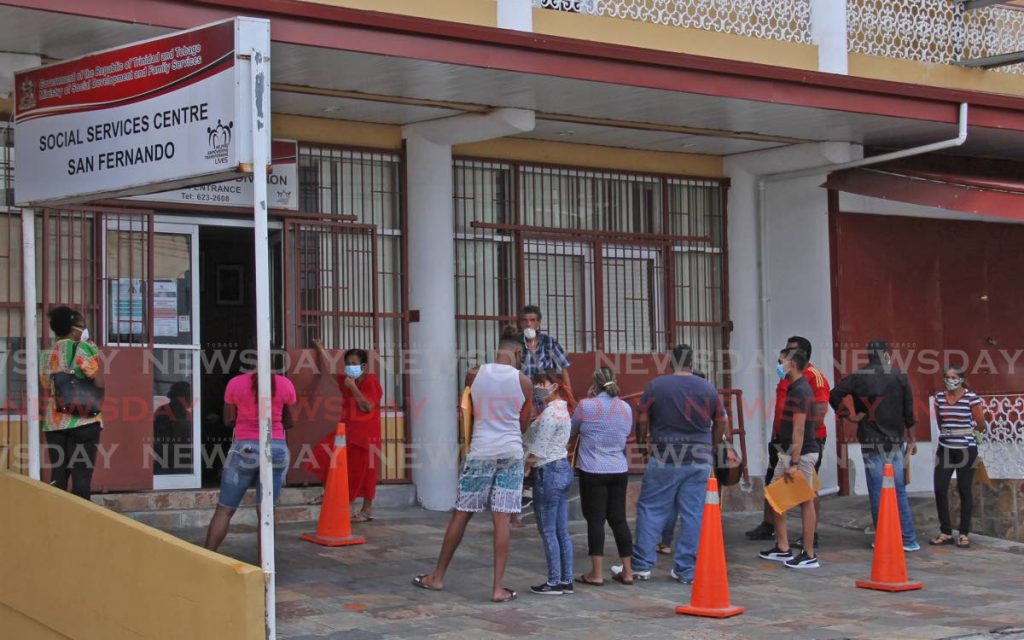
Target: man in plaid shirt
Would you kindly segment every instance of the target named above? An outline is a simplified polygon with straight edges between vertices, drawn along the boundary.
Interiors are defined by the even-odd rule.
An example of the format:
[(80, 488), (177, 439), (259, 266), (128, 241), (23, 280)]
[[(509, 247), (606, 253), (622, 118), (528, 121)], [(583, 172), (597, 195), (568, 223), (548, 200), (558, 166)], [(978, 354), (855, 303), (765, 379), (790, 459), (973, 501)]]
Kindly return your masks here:
[(540, 332), (540, 323), (542, 316), (540, 309), (534, 305), (529, 305), (522, 308), (519, 314), (518, 322), (522, 335), (523, 353), (521, 371), (532, 380), (536, 374), (550, 372), (561, 372), (569, 367), (570, 363), (563, 348), (555, 337), (545, 332)]

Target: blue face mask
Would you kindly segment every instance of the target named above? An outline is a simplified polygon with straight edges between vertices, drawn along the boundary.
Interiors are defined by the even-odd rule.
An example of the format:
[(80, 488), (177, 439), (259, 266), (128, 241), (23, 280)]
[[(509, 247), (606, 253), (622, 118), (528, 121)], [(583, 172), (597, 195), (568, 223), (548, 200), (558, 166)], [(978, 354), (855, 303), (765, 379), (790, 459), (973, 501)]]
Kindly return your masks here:
[(778, 375), (779, 378), (782, 379), (786, 377), (786, 374), (784, 366), (781, 362), (777, 366), (776, 371)]
[(353, 378), (359, 378), (362, 374), (362, 365), (345, 365), (345, 373), (348, 377)]

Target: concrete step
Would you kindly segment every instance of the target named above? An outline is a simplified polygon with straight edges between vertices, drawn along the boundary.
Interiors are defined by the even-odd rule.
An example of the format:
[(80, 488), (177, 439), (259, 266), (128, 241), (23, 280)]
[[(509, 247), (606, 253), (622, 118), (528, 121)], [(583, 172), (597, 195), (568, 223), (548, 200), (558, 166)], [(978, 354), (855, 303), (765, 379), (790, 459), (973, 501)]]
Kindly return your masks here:
[[(160, 530), (173, 532), (193, 528), (202, 528), (207, 526), (215, 510), (219, 494), (219, 489), (192, 489), (125, 493), (96, 494), (92, 496), (92, 502)], [(283, 489), (275, 513), (275, 522), (280, 523), (315, 523), (319, 517), (320, 505), (308, 504), (322, 495), (322, 488), (318, 486), (308, 487), (287, 487)], [(409, 507), (415, 505), (415, 492), (411, 484), (399, 485), (382, 485), (378, 487), (375, 505), (384, 508)], [(257, 502), (255, 490), (249, 490), (232, 520), (232, 524), (258, 525), (255, 506)]]

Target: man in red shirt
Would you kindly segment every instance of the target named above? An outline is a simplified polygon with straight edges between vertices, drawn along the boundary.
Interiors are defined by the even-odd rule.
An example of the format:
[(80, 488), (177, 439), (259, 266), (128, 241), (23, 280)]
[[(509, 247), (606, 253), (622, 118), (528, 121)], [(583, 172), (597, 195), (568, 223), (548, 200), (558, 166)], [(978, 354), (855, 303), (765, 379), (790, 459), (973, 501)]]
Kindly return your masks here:
[[(824, 457), (825, 445), (827, 433), (824, 421), (829, 405), (830, 386), (824, 374), (812, 364), (808, 364), (802, 373), (809, 383), (814, 394), (814, 415), (808, 417), (808, 424), (815, 424), (815, 437), (822, 453), (815, 466), (816, 471), (820, 469), (821, 461)], [(790, 383), (785, 376), (780, 376), (780, 380), (776, 388), (776, 398), (771, 439), (768, 445), (768, 463), (764, 483), (766, 487), (772, 482), (774, 469), (778, 461), (778, 440), (784, 404)], [(750, 540), (767, 540), (775, 537), (774, 518), (773, 511), (765, 500), (763, 521), (751, 531), (745, 533)], [(810, 358), (812, 346), (809, 340), (799, 335), (788, 338), (786, 346), (780, 355), (795, 349), (803, 350)], [(802, 546), (802, 538), (794, 542), (794, 546)], [(815, 498), (815, 509), (818, 514), (819, 500)], [(817, 534), (815, 534), (815, 548), (817, 545)]]

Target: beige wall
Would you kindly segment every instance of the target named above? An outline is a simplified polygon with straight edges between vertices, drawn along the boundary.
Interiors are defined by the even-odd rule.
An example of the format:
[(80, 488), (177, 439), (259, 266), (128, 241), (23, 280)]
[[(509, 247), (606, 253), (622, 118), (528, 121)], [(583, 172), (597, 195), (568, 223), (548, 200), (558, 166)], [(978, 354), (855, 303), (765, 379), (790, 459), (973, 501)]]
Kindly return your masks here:
[[(748, 37), (706, 30), (662, 25), (624, 18), (587, 15), (538, 8), (533, 11), (534, 33), (604, 43), (759, 63), (805, 70), (818, 70), (817, 45)], [(851, 54), (849, 60), (849, 75), (855, 76), (956, 89), (1024, 95), (1024, 84), (1020, 75), (874, 56)], [(312, 3), (412, 16), (489, 27), (496, 26), (496, 0), (326, 0), (306, 0)]]
[(5, 505), (0, 535), (0, 635), (6, 638), (72, 638), (82, 640), (213, 638), (229, 640), (262, 639), (264, 635), (263, 573), (256, 567), (205, 550), (36, 481), (0, 471), (0, 504)]
[[(514, 138), (503, 138), (480, 143), (458, 145), (453, 148), (454, 155), (502, 160), (557, 164), (582, 167), (715, 178), (724, 177), (722, 158), (717, 156), (649, 151)], [(397, 126), (362, 123), (320, 118), (273, 114), (273, 136), (280, 138), (289, 138), (312, 143), (358, 146), (394, 150), (401, 149), (401, 128)]]

